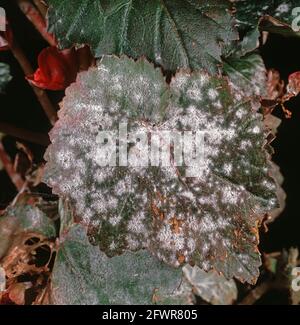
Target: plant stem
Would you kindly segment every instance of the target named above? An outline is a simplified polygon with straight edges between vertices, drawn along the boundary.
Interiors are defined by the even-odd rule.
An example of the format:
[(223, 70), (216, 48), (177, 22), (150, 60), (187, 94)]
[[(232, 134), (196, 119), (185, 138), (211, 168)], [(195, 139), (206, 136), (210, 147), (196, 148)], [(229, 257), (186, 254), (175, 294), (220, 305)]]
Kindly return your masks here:
[(56, 46), (57, 44), (56, 40), (52, 34), (48, 33), (47, 26), (44, 18), (32, 3), (26, 0), (17, 0), (18, 4), (19, 7), (24, 14), (32, 23), (44, 39), (52, 46)]
[[(33, 85), (31, 85), (32, 88), (45, 113), (49, 119), (51, 124), (54, 125), (57, 119), (57, 113), (47, 94), (44, 90), (38, 88)], [(25, 76), (30, 75), (34, 73), (34, 71), (30, 63), (25, 55), (23, 51), (18, 45), (15, 40), (11, 46), (11, 50), (14, 56), (19, 63), (25, 75)]]
[(47, 8), (45, 4), (41, 2), (43, 1), (39, 0), (33, 0), (33, 1), (35, 5), (38, 9), (42, 16), (45, 18), (47, 14)]
[(4, 167), (13, 184), (14, 184), (18, 191), (20, 191), (23, 189), (25, 182), (18, 173), (15, 172), (12, 162), (10, 158), (6, 152), (4, 147), (3, 146), (2, 142), (0, 142), (0, 160), (1, 160)]
[(47, 135), (40, 133), (33, 132), (20, 128), (18, 128), (12, 125), (6, 123), (0, 122), (0, 132), (13, 137), (33, 143), (44, 146), (48, 146), (50, 142), (49, 138)]
[(266, 281), (256, 287), (252, 290), (250, 292), (239, 304), (240, 305), (252, 305), (258, 300), (267, 292), (271, 289), (273, 285), (271, 281)]

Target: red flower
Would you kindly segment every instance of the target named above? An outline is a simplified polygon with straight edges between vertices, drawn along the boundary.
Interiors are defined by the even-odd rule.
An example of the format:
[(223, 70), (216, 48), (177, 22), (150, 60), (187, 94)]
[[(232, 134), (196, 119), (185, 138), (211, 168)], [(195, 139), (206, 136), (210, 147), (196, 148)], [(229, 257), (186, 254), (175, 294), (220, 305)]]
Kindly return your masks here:
[(39, 55), (38, 60), (38, 65), (39, 67), (34, 74), (26, 77), (29, 82), (35, 86), (43, 89), (54, 90), (63, 90), (75, 81), (79, 67), (78, 57), (74, 48), (66, 50), (60, 51), (55, 47), (48, 47), (43, 50)]

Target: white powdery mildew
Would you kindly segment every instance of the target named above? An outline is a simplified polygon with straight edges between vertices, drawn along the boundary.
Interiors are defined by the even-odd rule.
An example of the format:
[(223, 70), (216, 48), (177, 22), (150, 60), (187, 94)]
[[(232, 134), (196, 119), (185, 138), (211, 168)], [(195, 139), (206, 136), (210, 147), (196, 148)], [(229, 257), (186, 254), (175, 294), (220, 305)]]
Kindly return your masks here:
[(189, 238), (187, 243), (187, 247), (189, 252), (192, 253), (195, 251), (196, 247), (196, 242), (193, 238)]
[(226, 163), (223, 165), (223, 169), (226, 175), (229, 176), (231, 173), (233, 169), (233, 167), (231, 163)]
[(240, 142), (240, 149), (245, 150), (245, 151), (249, 149), (253, 146), (252, 142), (249, 140), (244, 140)]
[(94, 176), (95, 179), (98, 183), (102, 183), (106, 181), (104, 180), (108, 180), (106, 179), (112, 174), (108, 172), (107, 168), (103, 168), (101, 169), (96, 169)]
[(193, 193), (189, 191), (185, 191), (187, 192), (183, 192), (182, 195), (186, 197), (192, 201), (194, 201), (196, 198), (194, 194), (195, 193)]
[(272, 182), (268, 180), (264, 180), (262, 183), (267, 189), (274, 190), (276, 189), (276, 185)]
[(159, 239), (159, 244), (171, 251), (180, 251), (184, 249), (185, 247), (185, 237), (181, 234), (177, 234), (173, 232), (170, 226), (171, 225), (165, 224), (158, 233), (157, 236), (158, 241)]
[(211, 264), (207, 261), (205, 261), (201, 263), (201, 268), (205, 271), (209, 271), (211, 268)]
[(144, 211), (141, 211), (131, 219), (128, 223), (127, 227), (129, 232), (136, 234), (147, 234), (147, 230), (145, 226), (145, 215)]
[(253, 134), (259, 134), (261, 132), (261, 128), (260, 130), (259, 126), (256, 126), (251, 130)]
[(192, 215), (188, 216), (187, 219), (186, 224), (188, 224), (191, 231), (196, 233), (196, 232), (200, 231), (201, 226), (199, 222), (198, 218)]
[(213, 103), (213, 106), (218, 109), (221, 109), (222, 107), (222, 105), (220, 101), (217, 101)]
[[(212, 88), (208, 90), (208, 94), (209, 98), (213, 101), (217, 99), (215, 98), (217, 98), (219, 94), (215, 89)], [(219, 103), (221, 104), (220, 101)]]
[(235, 205), (238, 203), (239, 199), (241, 196), (241, 192), (238, 191), (229, 186), (225, 186), (223, 189), (223, 195), (222, 202), (225, 204), (231, 204)]
[(241, 119), (247, 114), (244, 109), (241, 108), (236, 111), (236, 115), (238, 119)]
[(275, 12), (275, 16), (280, 16), (285, 13), (289, 13), (291, 10), (291, 4), (287, 3), (283, 2), (285, 3), (281, 3), (276, 9)]
[(199, 85), (202, 87), (208, 84), (210, 80), (209, 77), (209, 75), (204, 73), (205, 74), (201, 74), (199, 77)]
[[(160, 72), (147, 63), (140, 64), (125, 58), (120, 59), (105, 57), (98, 67), (80, 75), (77, 84), (69, 88), (60, 113), (60, 119), (51, 134), (52, 143), (47, 152), (46, 181), (59, 194), (71, 199), (82, 222), (90, 228), (93, 242), (100, 242), (102, 251), (111, 255), (120, 254), (127, 249), (135, 250), (145, 248), (160, 259), (176, 267), (185, 262), (194, 261), (206, 269), (215, 266), (221, 273), (226, 271), (224, 256), (240, 250), (253, 255), (255, 247), (249, 251), (249, 243), (235, 236), (240, 233), (246, 238), (255, 224), (255, 216), (248, 218), (250, 211), (264, 212), (259, 196), (262, 192), (271, 193), (275, 190), (271, 179), (262, 179), (255, 185), (263, 190), (256, 197), (248, 193), (247, 187), (255, 183), (251, 178), (252, 166), (247, 155), (250, 150), (263, 155), (260, 144), (263, 139), (260, 116), (251, 113), (251, 104), (243, 103), (241, 95), (232, 96), (228, 91), (228, 85), (225, 80), (211, 77), (204, 73), (179, 73), (172, 81), (168, 89)], [(194, 178), (186, 177), (186, 167), (100, 167), (95, 157), (99, 149), (96, 139), (98, 131), (115, 131), (124, 119), (130, 120), (133, 130), (164, 131), (207, 131), (205, 138), (205, 164)], [(260, 168), (262, 173), (268, 174), (267, 161), (265, 157), (265, 163), (254, 168)], [(265, 206), (275, 206), (274, 198), (266, 198)], [(142, 154), (142, 150), (135, 143), (128, 152), (136, 151)], [(241, 162), (235, 159), (241, 150), (244, 154)], [(239, 274), (238, 270), (233, 268), (229, 276)], [(247, 262), (246, 258), (242, 256), (240, 261)], [(241, 219), (245, 224), (240, 230)], [(82, 87), (82, 93), (78, 92), (78, 87)]]
[[(216, 197), (215, 195), (211, 195), (207, 196), (206, 195), (202, 195), (197, 198), (197, 201), (202, 205), (213, 205), (216, 201)], [(208, 184), (211, 185), (213, 184)]]
[(207, 234), (211, 232), (213, 232), (217, 229), (217, 225), (214, 218), (210, 215), (206, 214), (201, 218), (200, 225), (201, 232)]
[(69, 169), (73, 163), (74, 159), (74, 156), (72, 151), (68, 150), (61, 150), (57, 155), (57, 159), (56, 161), (59, 166), (63, 169)]
[(178, 74), (176, 77), (176, 83), (173, 84), (173, 90), (178, 94), (180, 93), (183, 88), (184, 90), (189, 80), (189, 77), (185, 74)]
[(188, 89), (187, 92), (187, 96), (191, 99), (197, 101), (201, 101), (202, 99), (202, 93), (201, 89), (198, 84), (193, 84), (193, 86)]
[(131, 177), (127, 175), (124, 179), (119, 180), (115, 187), (115, 192), (116, 196), (122, 196), (129, 192), (131, 192), (133, 188)]

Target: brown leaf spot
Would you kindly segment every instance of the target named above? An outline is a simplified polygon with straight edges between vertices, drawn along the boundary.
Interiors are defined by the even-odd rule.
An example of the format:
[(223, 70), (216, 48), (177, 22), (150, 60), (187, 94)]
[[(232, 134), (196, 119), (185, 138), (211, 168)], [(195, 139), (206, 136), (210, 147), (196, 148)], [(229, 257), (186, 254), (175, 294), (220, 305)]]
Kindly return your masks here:
[(172, 230), (175, 234), (179, 234), (180, 232), (180, 228), (182, 227), (183, 221), (179, 219), (177, 219), (174, 215), (174, 217), (170, 219), (169, 223), (171, 224), (171, 228)]
[(183, 264), (185, 261), (185, 256), (181, 254), (180, 254), (177, 259), (180, 264)]

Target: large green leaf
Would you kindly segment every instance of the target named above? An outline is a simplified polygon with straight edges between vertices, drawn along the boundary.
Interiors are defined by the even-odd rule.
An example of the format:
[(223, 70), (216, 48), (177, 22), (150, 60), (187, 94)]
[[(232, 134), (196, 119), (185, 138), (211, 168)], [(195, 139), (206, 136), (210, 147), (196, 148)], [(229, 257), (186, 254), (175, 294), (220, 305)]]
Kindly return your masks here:
[(10, 74), (10, 70), (8, 65), (4, 63), (0, 62), (0, 93), (4, 91), (5, 88), (8, 83), (12, 78)]
[[(269, 175), (269, 163), (264, 149), (265, 133), (262, 117), (252, 109), (251, 100), (238, 93), (232, 93), (226, 78), (208, 76), (205, 72), (192, 73), (179, 72), (168, 86), (160, 71), (143, 59), (136, 62), (125, 57), (119, 58), (105, 56), (98, 66), (80, 74), (77, 82), (68, 89), (59, 114), (60, 118), (50, 135), (52, 143), (46, 153), (45, 181), (61, 196), (70, 199), (79, 220), (88, 227), (89, 238), (94, 243), (98, 243), (102, 251), (111, 256), (130, 250), (148, 249), (157, 257), (171, 265), (178, 266), (185, 261), (193, 261), (204, 270), (214, 267), (228, 278), (235, 276), (244, 281), (255, 281), (260, 263), (260, 258), (257, 248), (257, 227), (263, 215), (277, 206), (275, 181)], [(206, 131), (205, 148), (206, 159), (203, 167), (195, 170), (195, 177), (189, 177), (187, 166), (177, 167), (172, 164), (165, 167), (137, 167), (132, 163), (127, 167), (99, 167), (97, 156), (104, 150), (96, 139), (101, 129), (116, 132), (122, 121), (128, 121), (128, 132), (159, 132), (161, 140), (165, 130), (177, 132), (190, 131)], [(140, 161), (143, 144), (136, 139), (130, 141), (128, 152), (131, 162)]]
[(86, 231), (81, 225), (75, 225), (70, 227), (67, 233), (61, 240), (59, 248), (51, 278), (50, 297), (50, 303), (55, 304), (81, 305), (86, 304), (100, 305), (123, 304), (129, 305), (136, 304), (188, 304), (192, 303), (193, 296), (191, 287), (182, 282), (182, 271), (165, 265), (153, 257), (146, 251), (130, 252), (126, 252), (121, 256), (110, 258), (89, 243)]
[(227, 44), (232, 40), (237, 39), (237, 35), (233, 28), (232, 18), (228, 12), (229, 2), (225, 0), (211, 0), (207, 1), (191, 0), (117, 0), (113, 1), (101, 0), (47, 0), (50, 6), (49, 15), (49, 30), (55, 34), (63, 48), (76, 44), (86, 43), (91, 45), (96, 57), (106, 54), (125, 54), (134, 58), (145, 56), (154, 63), (161, 65), (164, 69), (175, 71), (179, 68), (190, 68), (195, 69), (204, 68), (211, 72), (217, 71), (217, 67), (221, 62), (222, 47), (221, 43)]

